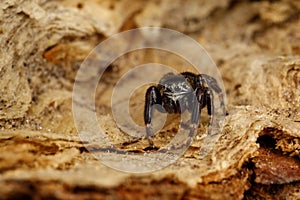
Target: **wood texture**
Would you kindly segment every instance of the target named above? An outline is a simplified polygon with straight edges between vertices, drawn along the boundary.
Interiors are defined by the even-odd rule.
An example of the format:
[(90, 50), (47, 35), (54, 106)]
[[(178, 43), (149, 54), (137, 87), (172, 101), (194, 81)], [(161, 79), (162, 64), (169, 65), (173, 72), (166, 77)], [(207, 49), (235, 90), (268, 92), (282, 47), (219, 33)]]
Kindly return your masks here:
[[(5, 0), (0, 3), (0, 122), (0, 197), (6, 199), (42, 198), (65, 199), (241, 199), (299, 199), (300, 165), (300, 19), (300, 3), (294, 0), (268, 1), (187, 1), (176, 0), (156, 1), (65, 0), (61, 1), (31, 0)], [(116, 171), (103, 165), (87, 150), (78, 135), (74, 125), (72, 111), (72, 92), (75, 75), (82, 61), (97, 44), (115, 33), (125, 30), (150, 25), (166, 27), (186, 33), (202, 44), (211, 55), (218, 66), (224, 82), (227, 94), (227, 112), (224, 128), (218, 141), (211, 152), (205, 158), (199, 158), (199, 150), (203, 142), (203, 137), (207, 124), (207, 118), (205, 114), (193, 144), (173, 165), (150, 174), (132, 174)], [(135, 65), (154, 61), (172, 66), (181, 71), (190, 69), (177, 57), (166, 53), (148, 50), (144, 52), (131, 53), (116, 61), (102, 77), (103, 85), (99, 85), (96, 92), (97, 99), (96, 106), (100, 123), (117, 145), (129, 150), (144, 149), (147, 145), (146, 140), (136, 143), (116, 126), (110, 110), (111, 94), (118, 79)], [(178, 117), (170, 116), (165, 127), (154, 138), (155, 144), (162, 147), (178, 128)], [(135, 98), (131, 99), (132, 118), (139, 124), (143, 124), (142, 116), (144, 92), (143, 88), (134, 92)]]

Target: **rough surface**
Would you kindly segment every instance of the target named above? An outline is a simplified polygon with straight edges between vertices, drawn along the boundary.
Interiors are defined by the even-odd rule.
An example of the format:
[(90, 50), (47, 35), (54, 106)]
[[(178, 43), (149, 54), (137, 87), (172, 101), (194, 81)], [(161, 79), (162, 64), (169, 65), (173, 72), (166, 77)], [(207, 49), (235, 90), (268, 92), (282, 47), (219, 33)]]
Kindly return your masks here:
[[(0, 116), (0, 198), (33, 198), (84, 199), (276, 199), (299, 199), (300, 165), (300, 22), (300, 3), (294, 0), (268, 1), (191, 1), (155, 1), (69, 0), (57, 1), (35, 0), (4, 0), (0, 4)], [(87, 150), (77, 134), (73, 121), (72, 108), (72, 91), (75, 75), (82, 61), (97, 44), (113, 34), (125, 30), (149, 25), (167, 27), (186, 33), (202, 44), (213, 58), (220, 69), (227, 93), (227, 112), (224, 128), (218, 141), (211, 152), (204, 158), (199, 158), (199, 150), (202, 145), (207, 125), (207, 120), (204, 113), (203, 120), (193, 143), (183, 156), (172, 165), (157, 172), (146, 174), (130, 174), (116, 171), (103, 165)], [(111, 96), (115, 82), (133, 66), (153, 61), (172, 66), (181, 71), (193, 70), (177, 57), (163, 52), (148, 51), (131, 53), (114, 62), (104, 74), (96, 93), (97, 98), (96, 105), (99, 121), (116, 145), (127, 150), (142, 151), (147, 145), (146, 141), (136, 141), (118, 128), (113, 120), (110, 109)], [(175, 116), (169, 116), (166, 125), (154, 138), (155, 145), (163, 146), (177, 130), (179, 119)], [(142, 117), (144, 93), (144, 87), (135, 92), (130, 102), (132, 118), (139, 124), (143, 124)]]
[(277, 153), (271, 152), (271, 151), (267, 149), (261, 148), (259, 151), (259, 155), (253, 159), (255, 169), (254, 171), (256, 175), (255, 182), (265, 184), (267, 185), (272, 184), (281, 184), (288, 183), (299, 180), (299, 175), (300, 177), (299, 170), (300, 172), (299, 165), (299, 160), (295, 158), (289, 157), (284, 156)]

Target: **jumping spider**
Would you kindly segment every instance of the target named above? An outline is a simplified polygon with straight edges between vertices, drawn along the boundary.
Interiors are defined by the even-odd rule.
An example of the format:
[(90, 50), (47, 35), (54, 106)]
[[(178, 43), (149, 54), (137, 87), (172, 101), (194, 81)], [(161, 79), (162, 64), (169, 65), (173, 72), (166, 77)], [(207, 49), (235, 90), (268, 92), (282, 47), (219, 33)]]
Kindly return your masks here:
[[(214, 97), (213, 90), (218, 94), (220, 101), (220, 106), (225, 114), (224, 98), (221, 90), (216, 81), (213, 77), (203, 74), (196, 74), (189, 72), (184, 72), (179, 74), (169, 73), (163, 76), (160, 80), (158, 85), (149, 87), (147, 90), (145, 98), (144, 116), (144, 120), (146, 127), (146, 137), (148, 140), (150, 148), (155, 148), (152, 139), (153, 136), (151, 123), (153, 114), (154, 104), (159, 104), (155, 107), (159, 112), (176, 113), (181, 113), (187, 110), (191, 113), (191, 119), (189, 129), (189, 134), (188, 139), (185, 145), (189, 146), (197, 128), (202, 108), (207, 107), (207, 111), (210, 118), (209, 125), (211, 126), (213, 120), (214, 106)], [(209, 128), (208, 134), (211, 134)]]

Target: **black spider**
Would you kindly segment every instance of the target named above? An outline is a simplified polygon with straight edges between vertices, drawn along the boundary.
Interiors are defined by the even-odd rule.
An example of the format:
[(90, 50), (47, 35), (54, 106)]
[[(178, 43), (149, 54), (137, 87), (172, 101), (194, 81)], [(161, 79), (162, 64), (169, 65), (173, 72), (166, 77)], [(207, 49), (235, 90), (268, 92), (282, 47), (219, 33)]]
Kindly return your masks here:
[[(207, 106), (208, 115), (210, 116), (210, 126), (212, 122), (214, 110), (214, 97), (213, 90), (218, 94), (224, 114), (225, 114), (225, 109), (222, 91), (213, 77), (203, 74), (196, 74), (189, 72), (184, 72), (179, 74), (169, 73), (162, 77), (157, 86), (152, 86), (148, 88), (145, 97), (144, 120), (146, 127), (146, 136), (149, 142), (150, 148), (155, 148), (152, 139), (153, 136), (151, 123), (153, 114), (154, 104), (159, 104), (155, 108), (161, 112), (174, 113), (181, 113), (187, 110), (191, 113), (191, 116), (189, 137), (185, 145), (189, 146), (197, 128), (201, 111), (201, 109)], [(210, 130), (209, 128), (208, 134), (210, 134)]]

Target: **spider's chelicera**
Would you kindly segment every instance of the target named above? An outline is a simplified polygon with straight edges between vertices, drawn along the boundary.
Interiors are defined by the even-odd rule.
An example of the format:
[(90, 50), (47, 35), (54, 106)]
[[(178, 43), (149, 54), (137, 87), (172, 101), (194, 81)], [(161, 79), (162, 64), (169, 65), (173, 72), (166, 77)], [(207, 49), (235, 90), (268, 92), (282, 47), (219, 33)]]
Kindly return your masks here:
[[(218, 94), (221, 106), (225, 115), (225, 110), (224, 99), (222, 91), (214, 78), (205, 74), (196, 74), (189, 72), (184, 72), (179, 74), (169, 73), (162, 77), (157, 86), (152, 86), (148, 88), (145, 97), (144, 120), (146, 127), (146, 136), (149, 142), (150, 148), (155, 148), (152, 138), (153, 137), (152, 126), (151, 122), (154, 108), (155, 108), (161, 112), (174, 113), (181, 113), (187, 110), (191, 113), (191, 119), (189, 127), (189, 134), (188, 139), (185, 145), (189, 146), (197, 128), (202, 108), (207, 107), (207, 111), (210, 118), (209, 126), (211, 126), (213, 120), (214, 108), (214, 95), (213, 91)], [(210, 127), (207, 133), (210, 134)], [(161, 106), (153, 106), (157, 104)]]

